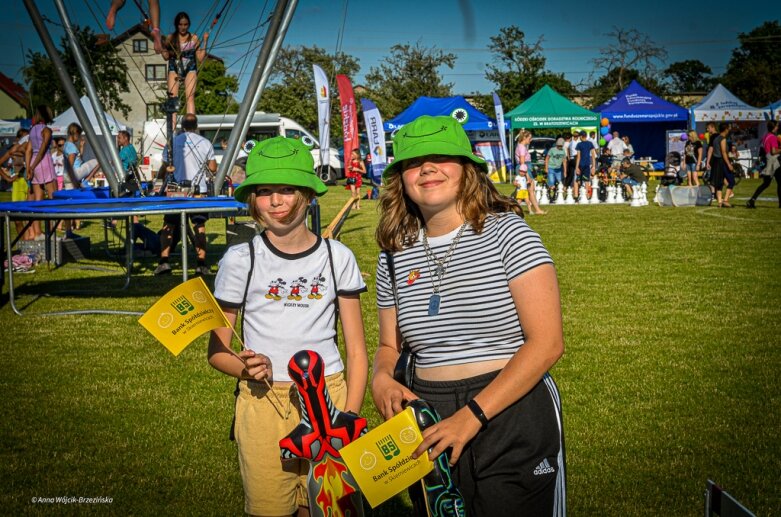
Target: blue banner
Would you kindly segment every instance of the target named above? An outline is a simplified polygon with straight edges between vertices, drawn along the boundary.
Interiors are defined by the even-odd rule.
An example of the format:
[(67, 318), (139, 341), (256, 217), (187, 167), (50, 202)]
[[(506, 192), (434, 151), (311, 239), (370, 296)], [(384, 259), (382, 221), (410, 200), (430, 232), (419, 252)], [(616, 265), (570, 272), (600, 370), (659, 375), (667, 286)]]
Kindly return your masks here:
[(362, 107), (371, 159), (371, 164), (370, 175), (372, 182), (376, 185), (380, 185), (382, 173), (387, 163), (387, 159), (385, 141), (385, 136), (381, 114), (375, 104), (367, 99), (360, 99)]

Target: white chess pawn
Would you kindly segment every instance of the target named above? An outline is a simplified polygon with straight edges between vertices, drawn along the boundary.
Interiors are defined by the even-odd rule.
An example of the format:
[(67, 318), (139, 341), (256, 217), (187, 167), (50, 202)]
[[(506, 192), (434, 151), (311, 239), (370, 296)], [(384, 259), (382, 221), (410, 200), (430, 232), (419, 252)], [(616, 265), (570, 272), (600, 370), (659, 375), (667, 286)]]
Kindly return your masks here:
[(557, 187), (556, 194), (556, 198), (553, 203), (554, 204), (559, 205), (564, 203), (564, 192), (563, 183), (559, 182)]
[(622, 185), (617, 185), (615, 186), (614, 195), (614, 203), (617, 204), (621, 204), (624, 202), (622, 190)]
[(573, 204), (577, 203), (576, 202), (573, 196), (573, 189), (570, 185), (570, 187), (568, 187), (566, 191), (565, 204), (569, 205)]
[(536, 198), (539, 202), (542, 196), (543, 188), (543, 187), (542, 183), (538, 182), (535, 185), (535, 194)]
[(540, 194), (538, 197), (538, 201), (540, 205), (550, 205), (549, 190), (547, 187), (547, 182), (540, 186)]
[(659, 196), (659, 192), (660, 186), (658, 183), (656, 186), (655, 192), (655, 196), (653, 200), (654, 203), (659, 203), (660, 199)]
[(600, 204), (599, 195), (599, 180), (596, 176), (592, 178), (592, 194), (590, 200), (590, 204)]
[(640, 189), (639, 185), (632, 189), (631, 201), (630, 206), (633, 207), (638, 207), (642, 206), (640, 198)]
[(615, 187), (612, 185), (608, 185), (606, 188), (607, 193), (606, 198), (606, 203), (609, 204), (613, 204), (614, 202), (614, 191)]
[(641, 204), (644, 206), (648, 205), (649, 203), (647, 199), (647, 183), (643, 182), (640, 187), (641, 200)]

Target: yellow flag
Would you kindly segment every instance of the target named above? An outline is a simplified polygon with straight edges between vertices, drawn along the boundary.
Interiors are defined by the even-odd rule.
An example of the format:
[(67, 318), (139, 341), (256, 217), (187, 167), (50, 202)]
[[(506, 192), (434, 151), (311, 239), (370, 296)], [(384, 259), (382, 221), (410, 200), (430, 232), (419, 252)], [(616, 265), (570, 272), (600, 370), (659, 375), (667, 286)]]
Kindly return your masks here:
[(201, 277), (197, 277), (179, 285), (167, 293), (159, 300), (139, 319), (139, 323), (176, 356), (195, 339), (204, 333), (216, 328), (231, 327), (224, 314)]
[(374, 508), (421, 479), (433, 469), (433, 462), (424, 454), (413, 460), (411, 454), (422, 441), (422, 436), (411, 408), (407, 409), (344, 447), (339, 451), (344, 461), (370, 505)]

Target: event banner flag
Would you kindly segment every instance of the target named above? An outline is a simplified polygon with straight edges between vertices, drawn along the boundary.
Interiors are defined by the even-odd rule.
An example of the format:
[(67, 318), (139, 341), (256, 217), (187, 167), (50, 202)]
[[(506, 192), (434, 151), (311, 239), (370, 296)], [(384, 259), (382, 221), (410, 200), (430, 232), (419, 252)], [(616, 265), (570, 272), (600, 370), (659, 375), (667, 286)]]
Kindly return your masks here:
[(348, 76), (337, 74), (336, 79), (340, 100), (343, 133), (344, 157), (346, 163), (349, 159), (350, 153), (355, 149), (359, 148), (358, 126), (356, 105), (352, 86)]
[(150, 308), (138, 321), (145, 328), (170, 351), (176, 356), (194, 340), (205, 332), (222, 327), (230, 327), (229, 323), (213, 296), (201, 277), (197, 277), (179, 285), (167, 293)]
[(385, 136), (382, 118), (379, 110), (373, 102), (367, 99), (361, 99), (362, 110), (364, 118), (371, 158), (371, 168), (370, 173), (372, 181), (375, 185), (380, 185), (382, 173), (387, 163), (387, 159), (385, 141)]
[(317, 104), (320, 152), (320, 164), (325, 165), (328, 163), (330, 134), (330, 102), (329, 85), (327, 77), (322, 68), (317, 65), (313, 64)]
[(497, 173), (499, 181), (505, 181), (507, 176), (506, 172), (510, 161), (510, 156), (507, 141), (506, 128), (505, 128), (503, 107), (500, 99), (497, 93), (492, 93), (497, 123), (501, 146), (500, 148), (499, 165), (497, 168)]
[(422, 437), (411, 407), (407, 409), (344, 447), (340, 451), (342, 458), (373, 509), (421, 479), (433, 469), (434, 465), (426, 453), (414, 460), (411, 455), (422, 441)]

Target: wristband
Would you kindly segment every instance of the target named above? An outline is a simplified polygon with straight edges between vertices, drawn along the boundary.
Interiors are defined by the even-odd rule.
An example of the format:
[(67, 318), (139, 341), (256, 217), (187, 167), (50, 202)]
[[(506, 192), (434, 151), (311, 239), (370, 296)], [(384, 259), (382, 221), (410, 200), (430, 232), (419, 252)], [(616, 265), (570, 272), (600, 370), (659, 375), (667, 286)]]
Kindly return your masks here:
[(482, 430), (486, 429), (489, 422), (482, 409), (477, 402), (472, 398), (467, 404), (467, 406), (478, 420), (480, 421)]

